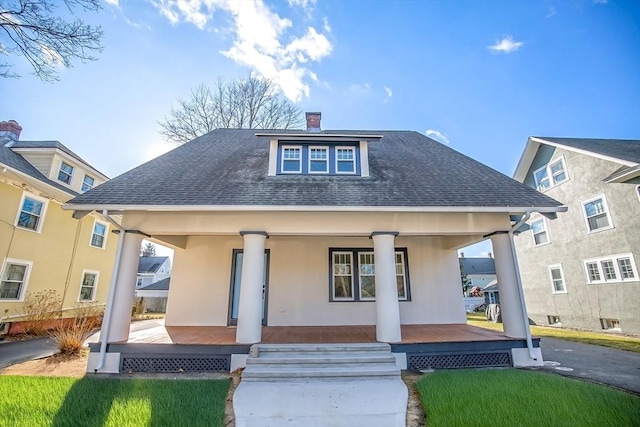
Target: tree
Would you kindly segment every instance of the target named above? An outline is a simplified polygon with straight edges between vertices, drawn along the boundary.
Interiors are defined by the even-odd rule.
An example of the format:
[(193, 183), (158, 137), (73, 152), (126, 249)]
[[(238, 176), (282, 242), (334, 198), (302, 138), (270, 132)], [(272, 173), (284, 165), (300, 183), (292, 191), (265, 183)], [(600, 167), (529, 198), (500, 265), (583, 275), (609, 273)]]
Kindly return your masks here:
[[(56, 0), (10, 0), (0, 2), (0, 53), (7, 55), (14, 54), (23, 56), (33, 66), (34, 74), (44, 81), (59, 81), (57, 66), (71, 67), (73, 59), (83, 62), (97, 59), (91, 53), (102, 51), (101, 40), (104, 34), (100, 26), (95, 27), (87, 24), (76, 16), (76, 10), (97, 11), (102, 7), (99, 0), (64, 0), (64, 4), (72, 17), (53, 16), (60, 2)], [(10, 70), (12, 65), (0, 61), (0, 77), (21, 77)]]
[(459, 257), (459, 263), (461, 276), (461, 280), (463, 295), (466, 296), (466, 293), (471, 286), (471, 281), (464, 270), (463, 264), (461, 259)]
[(156, 255), (156, 249), (154, 244), (150, 242), (148, 242), (143, 246), (142, 251), (142, 256), (147, 257), (157, 256)]
[(211, 88), (203, 84), (192, 90), (190, 100), (178, 99), (179, 108), (173, 108), (163, 122), (159, 122), (161, 129), (160, 133), (170, 142), (182, 144), (218, 128), (281, 129), (299, 128), (302, 124), (302, 112), (296, 105), (283, 97), (272, 80), (250, 77), (227, 82), (219, 79), (215, 87)]

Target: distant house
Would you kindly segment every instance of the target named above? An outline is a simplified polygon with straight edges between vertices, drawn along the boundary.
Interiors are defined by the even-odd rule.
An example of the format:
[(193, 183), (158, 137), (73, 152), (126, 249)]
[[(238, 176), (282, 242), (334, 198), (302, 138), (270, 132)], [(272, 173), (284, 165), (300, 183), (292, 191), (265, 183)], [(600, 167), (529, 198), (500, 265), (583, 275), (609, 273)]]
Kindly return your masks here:
[(136, 298), (139, 298), (139, 302), (142, 306), (145, 312), (158, 313), (162, 313), (166, 312), (166, 307), (170, 284), (170, 276), (161, 280), (140, 288), (136, 288), (135, 293)]
[(494, 304), (500, 304), (498, 285), (495, 279), (482, 289), (484, 295), (485, 305)]
[(167, 256), (140, 256), (138, 264), (138, 267), (136, 283), (136, 289), (143, 288), (169, 277), (171, 274), (171, 259)]
[(515, 179), (566, 204), (569, 210), (553, 221), (534, 211), (528, 220), (529, 230), (519, 235), (515, 240), (529, 316), (537, 323), (573, 328), (640, 334), (640, 273), (637, 266), (640, 256), (640, 140), (631, 140), (529, 137), (514, 175)]
[(496, 279), (496, 273), (495, 260), (492, 256), (484, 257), (464, 257), (463, 252), (459, 258), (461, 273), (466, 275), (469, 282), (469, 286), (483, 288)]
[(104, 304), (107, 298), (118, 239), (109, 220), (101, 215), (101, 211), (70, 213), (60, 207), (73, 198), (108, 181), (107, 177), (60, 142), (56, 141), (23, 141), (19, 139), (22, 128), (16, 121), (0, 121), (0, 262), (0, 333), (20, 332), (24, 313), (23, 304), (27, 295), (53, 289), (63, 301), (61, 307), (65, 316), (79, 304), (89, 303)]

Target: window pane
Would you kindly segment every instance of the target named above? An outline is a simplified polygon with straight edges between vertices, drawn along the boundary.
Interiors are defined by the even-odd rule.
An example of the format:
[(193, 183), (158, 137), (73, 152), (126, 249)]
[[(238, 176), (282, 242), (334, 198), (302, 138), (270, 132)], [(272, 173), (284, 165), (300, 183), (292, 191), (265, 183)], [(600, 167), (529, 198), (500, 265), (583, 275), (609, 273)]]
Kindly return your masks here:
[(355, 170), (353, 161), (338, 161), (338, 172), (354, 172)]
[(334, 276), (334, 298), (352, 298), (353, 296), (351, 278), (351, 276)]
[(94, 285), (95, 281), (95, 275), (93, 274), (85, 274), (83, 280), (83, 286), (88, 286), (92, 287)]
[(531, 225), (533, 233), (540, 233), (538, 232), (544, 231), (543, 222), (541, 221), (536, 221), (531, 224)]
[(22, 212), (19, 217), (18, 224), (16, 224), (20, 227), (27, 228), (33, 230), (37, 230), (38, 223), (39, 221), (39, 217), (31, 214)]
[(354, 158), (354, 150), (352, 149), (337, 149), (336, 151), (337, 159), (340, 160), (353, 160)]
[(23, 283), (19, 282), (10, 282), (2, 281), (0, 284), (0, 299), (19, 299), (21, 284)]
[(94, 179), (92, 177), (85, 175), (81, 191), (84, 192), (85, 192), (93, 188), (94, 183)]
[(361, 291), (361, 298), (375, 298), (375, 276), (362, 276), (360, 281)]
[(607, 260), (601, 262), (602, 267), (605, 280), (615, 280), (616, 278), (616, 274), (613, 262), (612, 260)]
[(353, 298), (353, 283), (351, 261), (352, 263), (351, 254), (349, 253), (333, 253), (333, 264), (334, 275), (333, 279), (334, 287), (334, 298)]
[(621, 258), (623, 259), (618, 259), (618, 263), (621, 274), (623, 279), (631, 279), (635, 277), (635, 276), (631, 262), (632, 261), (628, 258)]
[(550, 165), (551, 172), (554, 176), (555, 175), (559, 172), (563, 172), (564, 171), (562, 162), (560, 161), (558, 161)]
[(93, 293), (93, 288), (91, 287), (85, 287), (83, 286), (81, 290), (80, 299), (80, 300), (85, 301), (89, 301), (93, 299), (92, 295)]
[(591, 231), (593, 231), (601, 228), (608, 227), (609, 225), (608, 216), (607, 218), (606, 214), (602, 214), (602, 215), (595, 216), (588, 219), (589, 227)]
[(44, 203), (29, 198), (25, 198), (23, 205), (22, 211), (31, 213), (36, 215), (40, 215), (42, 210), (43, 204)]
[(563, 170), (557, 174), (554, 174), (553, 176), (554, 184), (557, 184), (562, 182), (566, 180), (566, 175)]
[(396, 277), (397, 283), (397, 287), (398, 297), (400, 298), (404, 298), (406, 297), (405, 293), (404, 276), (398, 276)]
[(595, 215), (605, 213), (604, 206), (602, 199), (599, 199), (592, 202), (585, 204), (585, 210), (587, 214), (588, 218)]
[(553, 282), (555, 291), (558, 292), (564, 292), (565, 290), (564, 284), (562, 280), (554, 280)]
[(552, 277), (553, 280), (557, 280), (561, 279), (561, 273), (559, 269), (551, 269), (551, 273)]
[(588, 276), (589, 276), (590, 281), (597, 281), (601, 280), (601, 277), (599, 272), (597, 263), (593, 262), (591, 263), (587, 263)]
[(283, 171), (290, 172), (296, 172), (300, 171), (300, 161), (294, 160), (285, 160), (283, 164)]
[(546, 232), (541, 232), (543, 233), (536, 234), (535, 233), (534, 238), (536, 245), (545, 244), (543, 243), (548, 243), (548, 240)]
[(26, 273), (26, 266), (24, 265), (10, 264), (6, 269), (4, 280), (15, 281), (23, 281)]
[(327, 167), (327, 161), (325, 160), (311, 160), (310, 165), (310, 172), (325, 172), (328, 170)]
[(550, 187), (549, 181), (546, 168), (544, 168), (534, 173), (535, 179), (538, 185), (538, 189), (545, 189)]
[(94, 227), (94, 233), (103, 236), (105, 235), (106, 227), (105, 225), (98, 223), (96, 223)]

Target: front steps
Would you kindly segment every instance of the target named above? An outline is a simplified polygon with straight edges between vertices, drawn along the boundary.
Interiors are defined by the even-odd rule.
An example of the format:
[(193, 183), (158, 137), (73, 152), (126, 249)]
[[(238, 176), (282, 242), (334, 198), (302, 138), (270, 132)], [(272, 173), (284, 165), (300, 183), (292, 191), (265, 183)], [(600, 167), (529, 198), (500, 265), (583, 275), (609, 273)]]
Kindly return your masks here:
[(346, 427), (376, 427), (405, 426), (408, 393), (388, 344), (375, 343), (371, 344), (289, 344), (277, 345), (257, 344), (252, 346), (240, 384), (234, 393), (233, 404), (237, 427), (323, 426)]

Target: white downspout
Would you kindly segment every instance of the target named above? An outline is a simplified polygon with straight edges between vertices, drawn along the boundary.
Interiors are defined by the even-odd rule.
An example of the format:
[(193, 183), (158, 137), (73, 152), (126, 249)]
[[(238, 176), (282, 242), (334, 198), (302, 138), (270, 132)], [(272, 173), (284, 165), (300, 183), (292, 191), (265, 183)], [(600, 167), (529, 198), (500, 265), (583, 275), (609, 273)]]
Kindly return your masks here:
[(509, 237), (512, 255), (515, 267), (517, 289), (520, 301), (525, 331), (527, 346), (531, 360), (538, 360), (534, 352), (534, 351), (526, 306), (522, 285), (522, 281), (518, 264), (517, 255), (514, 242), (514, 232), (522, 226), (531, 216), (531, 211), (526, 211), (522, 219), (511, 228), (508, 233)]
[(102, 215), (120, 231), (119, 239), (116, 252), (115, 262), (110, 285), (109, 292), (104, 315), (103, 324), (100, 335), (101, 339), (100, 353), (98, 366), (94, 370), (94, 374), (103, 368), (106, 357), (106, 353), (109, 333), (111, 322), (113, 303), (115, 296), (115, 291), (118, 273), (119, 272), (121, 253), (124, 241), (125, 233), (125, 229), (110, 217), (107, 210), (103, 210)]

